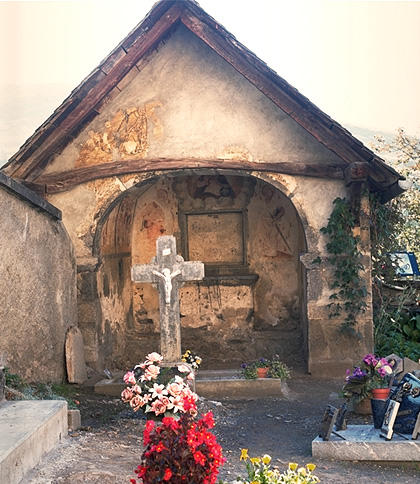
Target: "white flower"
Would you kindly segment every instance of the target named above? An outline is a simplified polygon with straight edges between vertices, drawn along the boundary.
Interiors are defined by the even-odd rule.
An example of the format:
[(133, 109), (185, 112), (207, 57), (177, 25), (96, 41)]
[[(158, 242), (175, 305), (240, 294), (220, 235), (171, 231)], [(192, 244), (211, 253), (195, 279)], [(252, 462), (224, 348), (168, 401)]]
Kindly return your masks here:
[(150, 390), (148, 391), (152, 393), (152, 398), (158, 398), (164, 395), (166, 395), (169, 393), (168, 392), (163, 384), (160, 385), (156, 383), (152, 386), (154, 387), (149, 389)]

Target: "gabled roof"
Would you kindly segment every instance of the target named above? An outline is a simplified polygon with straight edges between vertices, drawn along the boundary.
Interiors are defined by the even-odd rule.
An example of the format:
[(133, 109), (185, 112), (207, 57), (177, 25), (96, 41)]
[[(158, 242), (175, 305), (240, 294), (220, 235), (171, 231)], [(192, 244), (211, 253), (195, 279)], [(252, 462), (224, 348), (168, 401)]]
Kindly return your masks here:
[(368, 178), (372, 189), (383, 193), (383, 198), (391, 198), (403, 190), (398, 189), (398, 181), (402, 177), (340, 125), (324, 113), (240, 43), (193, 0), (161, 0), (155, 4), (147, 16), (128, 35), (70, 95), (35, 132), (3, 168), (9, 175), (30, 182), (37, 180), (51, 159), (65, 147), (98, 113), (99, 107), (110, 93), (135, 65), (141, 68), (139, 62), (159, 44), (180, 23), (203, 41), (272, 101), (322, 144), (341, 158), (348, 165), (363, 162), (368, 163)]

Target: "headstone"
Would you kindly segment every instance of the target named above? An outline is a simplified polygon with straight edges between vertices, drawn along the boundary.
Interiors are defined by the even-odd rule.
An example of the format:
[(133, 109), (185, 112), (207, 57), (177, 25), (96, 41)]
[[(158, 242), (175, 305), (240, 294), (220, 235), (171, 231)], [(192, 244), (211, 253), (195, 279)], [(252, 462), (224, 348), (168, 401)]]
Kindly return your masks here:
[(5, 401), (5, 380), (4, 367), (0, 366), (0, 401), (1, 403), (4, 399)]
[(0, 354), (0, 402), (4, 400), (5, 400), (5, 387), (6, 383), (5, 370), (4, 372), (5, 366), (5, 360), (4, 356)]
[(134, 265), (131, 270), (133, 282), (143, 282), (152, 283), (158, 288), (159, 294), (160, 328), (160, 340), (161, 346), (160, 351), (164, 359), (165, 364), (181, 362), (181, 329), (178, 291), (184, 282), (204, 279), (204, 264), (200, 262), (184, 262), (183, 258), (176, 253), (176, 241), (174, 236), (163, 236), (156, 239), (156, 255), (148, 265)]
[(416, 423), (414, 427), (414, 429), (412, 435), (412, 440), (417, 440), (418, 436), (420, 433), (420, 412), (417, 416)]
[(66, 335), (65, 350), (66, 358), (67, 376), (69, 383), (83, 384), (87, 379), (87, 371), (85, 361), (83, 337), (78, 327), (70, 327)]
[(404, 357), (403, 362), (404, 373), (412, 373), (415, 371), (416, 371), (420, 370), (420, 364), (417, 362), (410, 359), (406, 357)]
[(335, 430), (338, 431), (342, 430), (346, 430), (347, 426), (346, 417), (346, 415), (348, 411), (347, 404), (343, 403), (341, 407), (339, 408), (335, 424)]
[(331, 435), (339, 410), (331, 405), (327, 405), (326, 409), (321, 422), (321, 426), (319, 432), (319, 436), (325, 441), (330, 439)]
[(387, 355), (386, 359), (390, 364), (392, 367), (393, 374), (396, 375), (404, 371), (404, 363), (402, 358), (395, 354), (392, 354), (388, 356)]

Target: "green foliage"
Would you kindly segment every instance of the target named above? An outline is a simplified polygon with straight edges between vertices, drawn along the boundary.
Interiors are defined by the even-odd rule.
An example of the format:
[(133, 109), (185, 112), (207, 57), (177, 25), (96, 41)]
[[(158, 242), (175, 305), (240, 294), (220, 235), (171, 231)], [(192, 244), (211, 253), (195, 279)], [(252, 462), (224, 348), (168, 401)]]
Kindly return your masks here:
[(5, 367), (4, 370), (6, 384), (8, 387), (20, 390), (25, 386), (25, 382), (24, 381), (19, 375), (11, 373), (8, 367)]
[(420, 140), (415, 137), (407, 135), (404, 130), (400, 128), (390, 143), (382, 137), (376, 137), (376, 144), (372, 147), (376, 152), (386, 160), (386, 162), (404, 176), (410, 186), (403, 194), (389, 202), (386, 205), (389, 210), (400, 215), (399, 221), (394, 224), (394, 229), (393, 238), (396, 242), (394, 246), (394, 251), (398, 248), (416, 253), (418, 259), (420, 259), (419, 245), (420, 235)]
[(389, 253), (397, 251), (414, 251), (419, 259), (420, 223), (420, 141), (406, 134), (403, 129), (399, 129), (390, 144), (382, 137), (376, 137), (377, 144), (373, 147), (389, 164), (403, 175), (411, 185), (403, 194), (387, 203), (382, 205), (375, 197), (371, 197), (371, 220), (373, 299), (375, 336), (375, 348), (378, 353), (385, 354), (395, 353), (402, 357), (406, 356), (416, 361), (420, 358), (420, 328), (417, 327), (418, 321), (412, 310), (416, 300), (415, 290), (406, 287), (393, 298), (390, 297), (390, 287), (395, 284), (395, 264), (390, 260)]
[(384, 297), (381, 301), (381, 304), (376, 305), (374, 314), (375, 332), (375, 348), (378, 353), (385, 354), (395, 353), (404, 358), (404, 356), (416, 361), (420, 358), (420, 314), (415, 314), (408, 308), (409, 302), (413, 299), (414, 291), (409, 289), (404, 289), (398, 299), (397, 304), (388, 297)]
[(344, 313), (345, 317), (341, 327), (342, 331), (355, 335), (356, 333), (354, 328), (358, 314), (364, 312), (366, 307), (365, 299), (367, 292), (360, 274), (363, 267), (361, 263), (361, 254), (359, 250), (359, 237), (354, 237), (352, 229), (356, 226), (349, 202), (344, 198), (336, 198), (333, 203), (334, 207), (329, 219), (327, 226), (322, 228), (321, 232), (328, 236), (329, 241), (326, 247), (329, 254), (328, 260), (334, 268), (333, 274), (334, 278), (330, 287), (334, 291), (330, 296), (331, 302), (328, 306), (330, 310), (330, 317), (337, 317)]
[(279, 360), (279, 355), (275, 355), (272, 359), (261, 358), (252, 362), (248, 363), (243, 363), (241, 366), (242, 374), (245, 379), (257, 379), (257, 368), (269, 368), (268, 376), (272, 378), (278, 378), (284, 380), (290, 379), (291, 372), (287, 365)]
[(73, 409), (78, 408), (76, 402), (75, 397), (76, 390), (73, 386), (68, 384), (46, 383), (27, 383), (18, 374), (11, 373), (9, 369), (6, 366), (4, 370), (6, 381), (6, 386), (12, 389), (18, 390), (22, 394), (22, 398), (29, 400), (66, 400), (68, 404), (68, 408)]

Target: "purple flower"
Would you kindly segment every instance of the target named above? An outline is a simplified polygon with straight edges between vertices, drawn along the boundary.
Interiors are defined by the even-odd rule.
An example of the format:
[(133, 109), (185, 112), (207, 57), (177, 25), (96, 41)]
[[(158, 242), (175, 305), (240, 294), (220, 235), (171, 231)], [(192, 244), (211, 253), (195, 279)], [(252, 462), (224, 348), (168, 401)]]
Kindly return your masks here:
[(375, 355), (373, 354), (368, 354), (363, 358), (363, 362), (368, 365), (371, 366), (375, 367), (378, 362), (378, 361)]
[(246, 363), (242, 363), (241, 366), (241, 368), (245, 369), (246, 367), (247, 369), (247, 364)]
[(387, 374), (386, 370), (382, 367), (381, 367), (377, 369), (377, 372), (383, 379)]
[(355, 367), (353, 371), (352, 377), (355, 378), (361, 378), (365, 377), (367, 373), (359, 367)]

